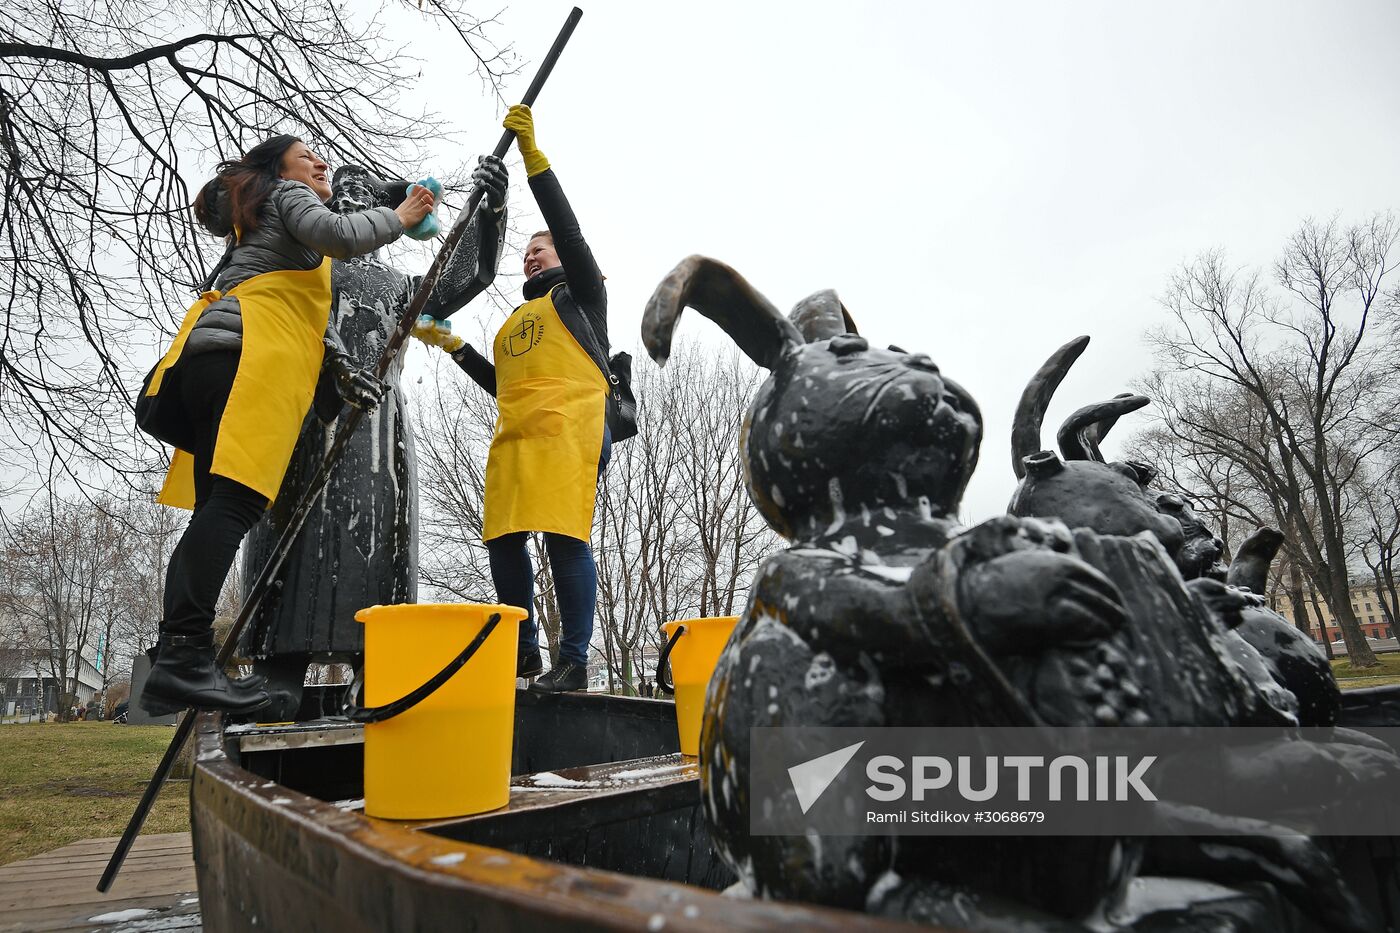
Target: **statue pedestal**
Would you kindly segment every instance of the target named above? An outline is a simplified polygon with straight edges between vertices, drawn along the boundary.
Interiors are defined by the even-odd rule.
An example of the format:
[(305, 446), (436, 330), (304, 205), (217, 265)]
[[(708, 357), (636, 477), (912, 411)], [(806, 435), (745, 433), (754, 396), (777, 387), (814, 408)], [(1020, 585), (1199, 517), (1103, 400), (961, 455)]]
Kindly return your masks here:
[(175, 725), (178, 714), (170, 714), (159, 716), (150, 716), (140, 705), (140, 698), (151, 669), (151, 661), (143, 651), (135, 656), (132, 663), (131, 686), (127, 723), (131, 725)]

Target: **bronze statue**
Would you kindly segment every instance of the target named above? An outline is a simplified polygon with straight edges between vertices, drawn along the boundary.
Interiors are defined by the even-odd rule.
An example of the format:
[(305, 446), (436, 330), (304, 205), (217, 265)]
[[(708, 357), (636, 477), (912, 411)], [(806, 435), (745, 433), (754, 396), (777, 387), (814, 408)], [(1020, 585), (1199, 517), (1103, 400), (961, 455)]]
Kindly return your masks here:
[[(765, 562), (710, 685), (700, 750), (702, 799), (717, 851), (753, 893), (765, 897), (811, 901), (923, 921), (997, 930), (1077, 929), (1122, 902), (1149, 847), (1143, 839), (1116, 837), (751, 836), (750, 729), (763, 726), (1296, 725), (1298, 700), (1272, 676), (1261, 655), (1230, 635), (1248, 595), (1209, 577), (1188, 586), (1172, 558), (1187, 542), (1181, 521), (1151, 503), (1134, 468), (1036, 454), (1027, 464), (1028, 502), (1060, 493), (1086, 507), (1105, 497), (1114, 506), (1073, 531), (1054, 512), (998, 517), (964, 530), (953, 519), (976, 460), (983, 424), (975, 401), (925, 355), (875, 347), (858, 334), (833, 292), (817, 293), (784, 318), (733, 269), (698, 255), (685, 260), (660, 283), (646, 309), (642, 335), (652, 358), (664, 363), (681, 309), (691, 306), (719, 324), (751, 359), (771, 372), (749, 408), (740, 443), (750, 495), (765, 520), (792, 544)], [(1333, 863), (1306, 839), (1286, 846), (1269, 839), (1252, 845), (1231, 843), (1203, 861), (1197, 844), (1176, 860), (1225, 883), (1286, 879), (1278, 887), (1299, 909), (1335, 929), (1364, 930), (1371, 919), (1342, 881)], [(1148, 914), (1119, 923), (1119, 928), (1158, 929), (1182, 916), (1204, 922), (1218, 919), (1178, 887)], [(1201, 836), (1231, 819), (1185, 809), (1175, 817)], [(1273, 916), (1273, 895), (1239, 892), (1248, 916)], [(1089, 430), (1137, 403), (1117, 402), (1080, 419)], [(788, 795), (762, 801), (764, 807), (797, 807)]]
[[(409, 415), (399, 382), (404, 361), (401, 353), (386, 376), (389, 394), (356, 432), (269, 593), (245, 631), (240, 651), (266, 679), (273, 703), (258, 715), (267, 722), (296, 719), (307, 667), (312, 661), (360, 664), (364, 636), (353, 614), (370, 605), (416, 602), (418, 573), (416, 461)], [(377, 359), (422, 279), (384, 264), (377, 253), (346, 261), (335, 260), (332, 267), (332, 317), (350, 355), (365, 364)], [(485, 199), (430, 298), (426, 313), (441, 320), (463, 307), (493, 282), (505, 233), (505, 169), (500, 167), (496, 188)], [(263, 520), (250, 533), (244, 565), (245, 587), (257, 576), (322, 457), (336, 425), (308, 415), (279, 495)], [(400, 179), (381, 180), (359, 166), (345, 166), (335, 171), (330, 208), (342, 214), (402, 201), (409, 183)], [(329, 422), (338, 408), (333, 394), (318, 387), (315, 409)]]
[(1127, 394), (1076, 410), (1056, 433), (1064, 459), (1040, 448), (1040, 424), (1054, 391), (1090, 341), (1080, 336), (1057, 350), (1028, 383), (1017, 410), (1012, 433), (1012, 462), (1020, 482), (1007, 511), (1017, 516), (1057, 517), (1068, 525), (1111, 535), (1152, 534), (1164, 547), (1196, 596), (1215, 605), (1228, 629), (1223, 636), (1233, 657), (1249, 670), (1257, 687), (1304, 726), (1336, 725), (1341, 695), (1324, 654), (1310, 638), (1266, 605), (1263, 598), (1269, 565), (1283, 541), (1276, 529), (1260, 529), (1244, 542), (1229, 568), (1222, 563), (1223, 543), (1179, 494), (1152, 489), (1156, 473), (1149, 465), (1135, 462), (1106, 463), (1099, 446), (1119, 417), (1149, 404), (1146, 397)]

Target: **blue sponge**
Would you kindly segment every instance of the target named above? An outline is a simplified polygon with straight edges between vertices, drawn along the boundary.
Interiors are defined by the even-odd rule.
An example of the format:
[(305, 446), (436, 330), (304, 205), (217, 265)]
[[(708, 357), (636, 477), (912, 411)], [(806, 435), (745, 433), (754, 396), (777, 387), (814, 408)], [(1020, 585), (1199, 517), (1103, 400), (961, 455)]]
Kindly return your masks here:
[(410, 194), (416, 187), (423, 187), (431, 191), (435, 199), (433, 211), (426, 215), (422, 221), (406, 231), (406, 235), (416, 240), (425, 241), (438, 236), (441, 231), (441, 225), (437, 216), (437, 206), (442, 194), (442, 185), (434, 178), (430, 176), (417, 183), (410, 185), (407, 190)]

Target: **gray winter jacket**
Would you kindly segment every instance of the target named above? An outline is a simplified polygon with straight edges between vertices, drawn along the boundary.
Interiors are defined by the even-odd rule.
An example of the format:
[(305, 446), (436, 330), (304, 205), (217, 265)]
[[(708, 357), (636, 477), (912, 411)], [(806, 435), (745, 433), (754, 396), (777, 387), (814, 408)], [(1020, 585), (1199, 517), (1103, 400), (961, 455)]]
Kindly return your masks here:
[[(210, 287), (225, 292), (255, 275), (278, 270), (310, 270), (319, 266), (324, 257), (344, 259), (369, 253), (400, 238), (405, 228), (392, 207), (379, 207), (344, 215), (331, 212), (307, 184), (281, 179), (260, 210), (258, 226), (243, 237), (234, 248)], [(237, 295), (223, 297), (206, 308), (189, 334), (182, 356), (222, 350), (236, 350), (241, 347), (242, 321)], [(224, 233), (231, 230), (231, 208), (226, 194), (220, 191), (213, 233)], [(327, 344), (333, 349), (339, 347), (339, 338), (328, 324)]]

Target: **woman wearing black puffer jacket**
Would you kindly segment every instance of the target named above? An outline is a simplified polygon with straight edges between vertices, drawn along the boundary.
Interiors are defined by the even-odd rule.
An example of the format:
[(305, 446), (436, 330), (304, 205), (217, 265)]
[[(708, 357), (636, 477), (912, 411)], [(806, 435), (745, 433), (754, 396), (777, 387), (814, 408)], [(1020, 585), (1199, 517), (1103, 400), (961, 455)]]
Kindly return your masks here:
[(268, 696), (258, 683), (230, 682), (215, 664), (212, 631), (215, 603), (242, 539), (275, 496), (323, 370), (344, 400), (358, 407), (374, 406), (383, 387), (349, 359), (329, 325), (331, 258), (349, 258), (391, 243), (432, 210), (432, 194), (418, 187), (396, 209), (380, 208), (351, 215), (337, 215), (324, 206), (331, 193), (327, 165), (296, 137), (277, 136), (253, 148), (239, 160), (224, 163), (196, 201), (195, 216), (212, 233), (231, 237), (231, 247), (200, 298), (189, 310), (171, 347), (149, 376), (136, 412), (141, 428), (176, 448), (159, 502), (193, 509), (193, 515), (173, 554), (167, 575), (159, 651), (140, 702), (154, 716), (189, 707), (248, 713), (267, 703)]

